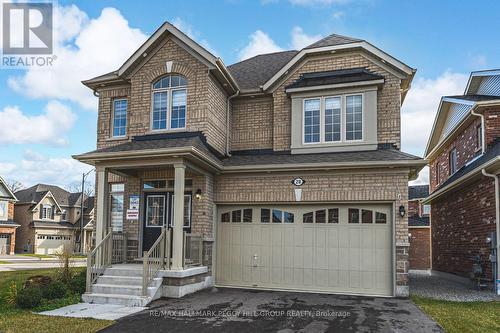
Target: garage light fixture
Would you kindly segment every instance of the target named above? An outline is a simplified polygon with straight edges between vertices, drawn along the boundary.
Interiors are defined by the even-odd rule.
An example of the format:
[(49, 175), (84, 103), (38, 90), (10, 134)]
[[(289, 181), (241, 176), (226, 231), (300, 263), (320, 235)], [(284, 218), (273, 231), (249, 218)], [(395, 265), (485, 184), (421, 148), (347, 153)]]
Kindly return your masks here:
[(404, 205), (401, 205), (399, 208), (399, 213), (401, 217), (404, 217), (405, 215), (405, 209)]
[(202, 192), (201, 189), (198, 189), (195, 194), (195, 198), (198, 200), (201, 200), (202, 196)]

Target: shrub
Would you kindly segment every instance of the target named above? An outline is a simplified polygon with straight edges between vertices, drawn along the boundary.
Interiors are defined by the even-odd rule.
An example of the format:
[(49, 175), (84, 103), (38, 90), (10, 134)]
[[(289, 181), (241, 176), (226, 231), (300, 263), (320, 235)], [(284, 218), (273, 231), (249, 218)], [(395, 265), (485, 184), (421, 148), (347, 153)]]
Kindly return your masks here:
[(18, 291), (17, 290), (17, 286), (15, 282), (12, 282), (5, 296), (5, 301), (7, 304), (12, 305), (12, 306), (16, 304), (17, 295)]
[(23, 285), (23, 289), (34, 288), (43, 288), (47, 287), (51, 282), (52, 284), (52, 279), (50, 276), (36, 275), (37, 276), (32, 276), (27, 279), (24, 283)]
[(22, 289), (17, 292), (16, 303), (16, 304), (19, 308), (28, 309), (33, 308), (41, 304), (42, 298), (42, 293), (40, 289), (36, 288), (25, 288), (27, 289)]
[(67, 284), (68, 283), (69, 283), (73, 276), (73, 275), (71, 268), (72, 264), (73, 266), (73, 262), (71, 259), (71, 252), (67, 249), (66, 248), (61, 252), (55, 253), (58, 258), (60, 267), (57, 272), (57, 279), (62, 282)]
[(66, 295), (67, 289), (66, 285), (63, 283), (58, 281), (54, 281), (45, 288), (42, 291), (42, 297), (49, 300), (62, 298)]
[(78, 294), (83, 294), (86, 290), (86, 271), (84, 270), (74, 276), (73, 277), (70, 281), (68, 285), (69, 288), (71, 292)]

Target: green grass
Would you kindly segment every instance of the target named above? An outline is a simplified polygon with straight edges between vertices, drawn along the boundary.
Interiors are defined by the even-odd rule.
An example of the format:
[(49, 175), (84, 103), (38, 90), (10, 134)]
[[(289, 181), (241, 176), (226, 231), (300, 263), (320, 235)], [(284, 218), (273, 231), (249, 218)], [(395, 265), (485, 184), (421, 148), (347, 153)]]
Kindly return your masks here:
[(455, 302), (438, 300), (421, 297), (413, 295), (411, 297), (412, 301), (437, 322), (449, 333), (473, 333), (477, 332), (488, 333), (496, 333), (500, 332), (500, 302)]
[[(0, 273), (0, 332), (12, 333), (37, 332), (95, 332), (109, 325), (114, 322), (101, 320), (47, 316), (39, 315), (28, 310), (19, 309), (6, 303), (5, 298), (12, 283), (16, 283), (18, 289), (22, 288), (22, 285), (27, 278), (34, 275), (47, 275), (52, 276), (56, 273), (57, 269), (38, 269), (34, 270), (3, 272)], [(64, 306), (80, 302), (80, 296), (72, 294), (63, 299), (49, 301), (45, 300), (41, 305), (37, 307), (34, 311), (41, 311), (52, 310)], [(75, 271), (79, 271), (84, 268), (74, 268)]]
[(8, 264), (11, 262), (1, 261), (0, 260), (0, 264)]
[(29, 257), (42, 258), (56, 258), (56, 257), (52, 255), (36, 254), (32, 254), (25, 253), (21, 254), (18, 254), (16, 255)]

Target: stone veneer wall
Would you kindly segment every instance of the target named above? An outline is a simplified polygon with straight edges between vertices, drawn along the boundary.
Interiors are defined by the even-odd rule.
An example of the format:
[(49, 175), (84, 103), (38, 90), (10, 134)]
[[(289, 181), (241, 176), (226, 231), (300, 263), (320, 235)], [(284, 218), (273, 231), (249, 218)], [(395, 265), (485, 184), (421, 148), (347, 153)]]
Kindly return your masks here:
[(273, 146), (274, 150), (289, 150), (291, 142), (291, 100), (285, 92), (285, 87), (297, 80), (301, 74), (305, 73), (364, 67), (373, 72), (384, 76), (385, 82), (382, 87), (378, 92), (377, 99), (377, 116), (378, 142), (395, 144), (399, 149), (400, 145), (400, 113), (401, 101), (400, 88), (401, 80), (392, 74), (377, 65), (360, 53), (351, 52), (342, 54), (334, 55), (310, 57), (305, 60), (288, 76), (284, 82), (281, 82), (273, 93), (274, 104), (273, 127)]
[[(290, 181), (298, 175), (307, 181), (302, 187), (302, 203), (312, 202), (381, 201), (393, 202), (396, 208), (403, 204), (408, 211), (408, 194), (407, 187), (409, 169), (401, 169), (390, 172), (378, 169), (372, 169), (363, 171), (350, 170), (346, 171), (310, 172), (291, 173), (277, 172), (265, 174), (225, 174), (216, 176), (215, 187), (215, 204), (250, 203), (258, 203), (271, 202), (288, 203), (295, 202), (294, 188)], [(397, 213), (395, 217), (396, 277), (396, 296), (408, 296), (408, 271), (409, 263), (408, 250), (409, 246), (408, 237), (408, 225), (407, 214), (402, 219)]]

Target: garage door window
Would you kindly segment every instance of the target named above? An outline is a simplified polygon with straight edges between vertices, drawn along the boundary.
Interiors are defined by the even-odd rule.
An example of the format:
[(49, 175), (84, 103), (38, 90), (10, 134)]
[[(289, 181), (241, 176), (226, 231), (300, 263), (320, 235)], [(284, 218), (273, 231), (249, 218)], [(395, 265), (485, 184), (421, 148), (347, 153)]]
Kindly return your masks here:
[(387, 215), (385, 213), (377, 212), (375, 214), (375, 223), (378, 224), (386, 224), (387, 222)]
[(269, 223), (270, 221), (270, 209), (261, 209), (261, 223)]
[(326, 221), (326, 211), (324, 210), (319, 210), (315, 212), (316, 218), (316, 223), (325, 223)]
[(230, 221), (230, 213), (228, 212), (224, 213), (221, 216), (221, 222), (225, 223), (229, 223)]
[(327, 222), (329, 223), (338, 224), (339, 222), (339, 209), (337, 208), (333, 208), (326, 210), (327, 209), (318, 210), (314, 212), (310, 212), (306, 213), (303, 214), (303, 223), (319, 223), (323, 224)]
[(367, 224), (373, 223), (373, 212), (370, 210), (368, 210), (362, 209), (362, 223)]
[(251, 223), (252, 221), (253, 210), (251, 209), (243, 209), (243, 222), (246, 223)]
[(355, 224), (359, 223), (359, 209), (348, 208), (348, 222), (351, 224)]
[(337, 208), (333, 208), (335, 209), (328, 209), (328, 223), (334, 223), (338, 224), (339, 222), (339, 209)]
[(232, 221), (233, 223), (237, 223), (241, 222), (241, 210), (235, 210), (233, 211), (232, 212)]

